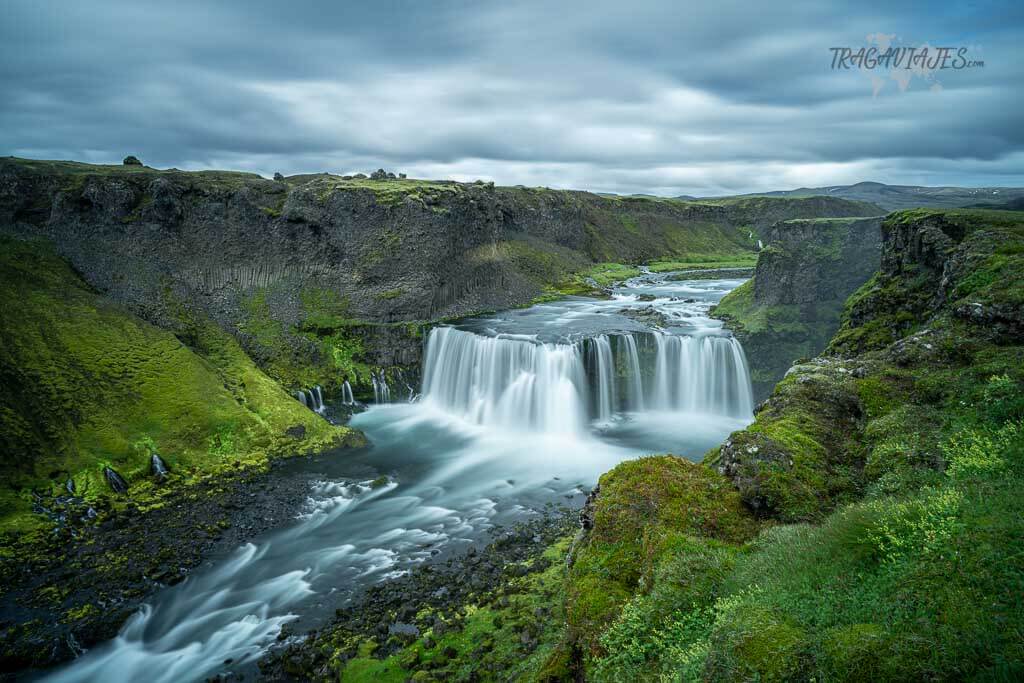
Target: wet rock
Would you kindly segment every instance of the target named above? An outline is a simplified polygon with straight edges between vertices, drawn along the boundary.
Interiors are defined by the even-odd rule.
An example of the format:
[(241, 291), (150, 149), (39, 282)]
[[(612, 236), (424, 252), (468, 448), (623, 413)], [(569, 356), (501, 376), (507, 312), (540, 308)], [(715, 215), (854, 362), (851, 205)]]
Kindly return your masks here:
[(395, 622), (386, 629), (389, 636), (394, 636), (405, 642), (410, 642), (418, 637), (420, 633), (419, 628), (413, 624), (402, 622)]
[(619, 310), (619, 314), (651, 327), (663, 328), (668, 326), (668, 321), (664, 314), (658, 311), (654, 307), (632, 308), (627, 307)]
[(584, 530), (588, 530), (592, 529), (594, 525), (595, 505), (596, 499), (600, 491), (600, 486), (596, 485), (588, 494), (585, 500), (584, 505), (579, 515), (580, 528)]
[(286, 435), (290, 437), (295, 439), (300, 440), (304, 439), (306, 435), (306, 429), (305, 425), (300, 424), (289, 427), (286, 431)]

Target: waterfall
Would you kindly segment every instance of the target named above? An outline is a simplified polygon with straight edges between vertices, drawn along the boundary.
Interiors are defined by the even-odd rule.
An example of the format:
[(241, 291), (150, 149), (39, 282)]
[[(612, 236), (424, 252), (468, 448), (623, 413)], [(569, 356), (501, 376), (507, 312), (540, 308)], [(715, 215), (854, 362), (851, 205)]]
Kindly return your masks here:
[(596, 384), (595, 389), (596, 399), (597, 419), (603, 422), (609, 420), (612, 416), (616, 403), (615, 369), (610, 341), (607, 335), (601, 335), (594, 338), (591, 346)]
[(325, 409), (325, 405), (323, 401), (323, 396), (322, 389), (318, 384), (309, 390), (300, 390), (295, 393), (296, 399), (306, 407), (315, 412), (322, 414)]
[(623, 336), (625, 348), (624, 353), (626, 366), (625, 370), (630, 385), (629, 408), (635, 411), (644, 411), (644, 393), (637, 346), (633, 334)]
[(347, 380), (344, 380), (342, 387), (342, 399), (343, 405), (347, 405), (350, 406), (355, 404), (355, 402), (351, 386)]
[(653, 396), (650, 407), (656, 410), (671, 410), (708, 413), (732, 416), (749, 415), (754, 409), (749, 374), (740, 344), (732, 337), (695, 337), (660, 335), (653, 335), (656, 348)]
[[(606, 422), (617, 413), (648, 410), (705, 413), (729, 417), (749, 417), (754, 409), (749, 374), (740, 343), (729, 335), (679, 336), (656, 333), (625, 333), (600, 335), (571, 344), (544, 344), (528, 340), (479, 335), (449, 326), (431, 330), (424, 360), (423, 396), (426, 403), (475, 423), (551, 433), (579, 433), (587, 430), (591, 420)], [(645, 383), (645, 369), (650, 379)]]
[(427, 344), (423, 390), (424, 401), (476, 423), (554, 433), (578, 433), (585, 428), (587, 414), (582, 404), (586, 383), (579, 345), (538, 344), (527, 341), (482, 336), (448, 327), (432, 329)]
[(383, 370), (380, 370), (378, 374), (371, 373), (371, 378), (374, 394), (375, 403), (386, 403), (390, 402), (390, 388), (388, 384)]

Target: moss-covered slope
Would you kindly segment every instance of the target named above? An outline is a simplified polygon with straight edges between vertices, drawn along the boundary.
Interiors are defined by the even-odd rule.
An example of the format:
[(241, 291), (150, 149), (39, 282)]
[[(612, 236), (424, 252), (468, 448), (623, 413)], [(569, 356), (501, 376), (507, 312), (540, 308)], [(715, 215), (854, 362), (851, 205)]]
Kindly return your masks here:
[[(592, 680), (835, 681), (886, 680), (1014, 680), (1024, 674), (1024, 560), (1020, 554), (1024, 525), (1019, 504), (1024, 486), (1024, 217), (992, 211), (926, 212), (895, 213), (885, 221), (882, 272), (851, 298), (842, 328), (825, 356), (793, 368), (752, 424), (706, 458), (714, 472), (692, 481), (682, 493), (668, 487), (658, 506), (670, 510), (682, 505), (704, 519), (703, 506), (687, 503), (723, 486), (713, 476), (727, 477), (762, 529), (751, 541), (729, 543), (684, 519), (669, 522), (638, 505), (657, 478), (645, 479), (606, 499), (604, 485), (594, 501), (594, 519), (643, 520), (627, 534), (632, 551), (604, 573), (569, 574), (569, 615), (583, 592), (597, 605), (605, 594), (612, 620), (566, 629), (572, 643), (583, 650), (579, 673)], [(619, 568), (646, 565), (645, 539), (680, 533), (686, 540), (655, 555), (651, 566), (628, 585), (618, 579)], [(601, 540), (593, 530), (581, 553)]]
[(143, 502), (152, 495), (155, 484), (150, 471), (150, 455), (157, 452), (170, 467), (172, 486), (209, 474), (265, 461), (269, 454), (304, 452), (324, 448), (354, 437), (349, 429), (334, 427), (303, 407), (255, 366), (231, 336), (178, 305), (179, 333), (177, 337), (142, 320), (96, 293), (46, 243), (0, 240), (0, 301), (3, 323), (0, 333), (0, 374), (4, 390), (0, 396), (0, 481), (0, 525), (12, 533), (50, 520), (31, 512), (34, 491), (44, 496), (72, 485), (75, 494), (89, 501), (112, 494), (102, 471), (109, 466), (127, 480), (132, 499)]

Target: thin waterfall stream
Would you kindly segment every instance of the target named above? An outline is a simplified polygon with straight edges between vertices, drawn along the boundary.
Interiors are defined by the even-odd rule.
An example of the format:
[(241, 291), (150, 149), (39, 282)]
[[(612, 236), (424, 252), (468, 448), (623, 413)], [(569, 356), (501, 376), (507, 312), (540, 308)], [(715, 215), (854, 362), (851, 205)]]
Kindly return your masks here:
[[(580, 505), (600, 475), (624, 460), (650, 453), (673, 453), (695, 460), (752, 420), (753, 402), (746, 361), (740, 343), (707, 310), (743, 280), (671, 280), (668, 274), (646, 273), (614, 289), (610, 299), (571, 298), (433, 328), (425, 344), (421, 389), (416, 402), (397, 402), (383, 375), (373, 380), (380, 403), (351, 419), (373, 444), (369, 448), (289, 461), (284, 467), (309, 473), (312, 481), (304, 511), (298, 518), (203, 566), (181, 583), (162, 589), (124, 625), (119, 635), (44, 677), (54, 681), (192, 681), (222, 673), (247, 671), (276, 638), (283, 624), (293, 621), (297, 631), (319, 627), (366, 586), (488, 541), (491, 529), (540, 514), (550, 504)], [(313, 409), (355, 403), (349, 386), (327, 398), (318, 386), (296, 396)]]

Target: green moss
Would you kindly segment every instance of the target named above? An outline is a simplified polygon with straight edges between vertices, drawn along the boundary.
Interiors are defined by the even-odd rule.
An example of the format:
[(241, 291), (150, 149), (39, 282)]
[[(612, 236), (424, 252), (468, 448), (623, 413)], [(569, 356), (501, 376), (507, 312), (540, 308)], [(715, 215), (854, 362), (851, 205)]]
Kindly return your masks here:
[(769, 682), (789, 681), (799, 678), (805, 665), (803, 661), (807, 634), (793, 623), (761, 607), (747, 603), (732, 604), (724, 601), (718, 605), (718, 612), (710, 641), (711, 645), (705, 665), (706, 679), (715, 681), (755, 680)]
[[(239, 464), (260, 465), (272, 454), (321, 448), (345, 438), (350, 432), (332, 426), (300, 405), (258, 369), (229, 335), (196, 317), (184, 321), (180, 339), (141, 320), (91, 291), (47, 245), (4, 239), (0, 267), (0, 292), (5, 320), (0, 361), (5, 388), (2, 411), (4, 448), (2, 514), (4, 529), (24, 529), (38, 523), (28, 511), (30, 489), (57, 490), (70, 477), (81, 495), (90, 500), (108, 495), (101, 468), (110, 465), (129, 481), (131, 498), (145, 501), (158, 493), (149, 475), (149, 452), (158, 451), (172, 469), (172, 483), (180, 484)], [(298, 443), (284, 432), (295, 424), (305, 427), (305, 439)]]
[(247, 316), (239, 326), (266, 372), (284, 386), (294, 390), (320, 385), (330, 392), (347, 379), (354, 384), (369, 377), (370, 368), (364, 360), (364, 349), (361, 332), (368, 324), (350, 317), (348, 300), (331, 290), (308, 286), (301, 289), (302, 317), (297, 325), (285, 325), (270, 307), (275, 293), (271, 287), (255, 290), (242, 303)]
[(885, 646), (885, 631), (880, 625), (872, 623), (863, 623), (836, 627), (826, 632), (822, 645), (822, 667), (830, 680), (849, 681), (880, 680), (882, 673), (879, 660)]
[(604, 654), (597, 659), (591, 673), (595, 681), (624, 681), (663, 680), (667, 678), (698, 679), (707, 653), (706, 642), (715, 616), (713, 608), (721, 590), (721, 583), (733, 568), (738, 550), (736, 546), (707, 539), (687, 536), (679, 540), (657, 565), (651, 590), (633, 597), (599, 640)]
[(742, 542), (755, 532), (757, 525), (743, 508), (736, 493), (726, 480), (707, 468), (673, 456), (639, 458), (622, 464), (602, 477), (594, 511), (594, 525), (585, 544), (577, 552), (571, 572), (571, 587), (568, 597), (567, 617), (570, 634), (589, 657), (603, 654), (600, 635), (616, 617), (629, 597), (640, 587), (650, 585), (655, 567), (662, 556), (686, 541), (687, 536), (701, 535), (732, 543)]
[(649, 264), (650, 271), (658, 273), (685, 270), (692, 270), (722, 268), (747, 268), (756, 265), (757, 255), (752, 252), (748, 255), (724, 254), (695, 254), (690, 256), (684, 261), (677, 260), (655, 261)]
[(400, 252), (402, 243), (402, 232), (398, 229), (384, 231), (378, 241), (365, 249), (360, 255), (356, 264), (357, 272), (355, 276), (359, 277), (367, 271), (384, 262), (395, 259)]
[(65, 612), (62, 622), (71, 623), (99, 615), (101, 610), (93, 604), (85, 604), (80, 607), (71, 609)]
[[(373, 640), (363, 642), (356, 657), (346, 660), (332, 659), (329, 665), (339, 678), (346, 681), (406, 680), (435, 681), (488, 679), (498, 674), (505, 680), (566, 680), (558, 674), (568, 670), (562, 634), (558, 627), (563, 617), (557, 597), (562, 594), (565, 577), (565, 557), (570, 544), (570, 539), (563, 539), (544, 552), (543, 559), (551, 564), (545, 569), (511, 581), (505, 589), (506, 597), (482, 604), (463, 606), (459, 611), (464, 614), (459, 628), (450, 628), (441, 633), (428, 630), (412, 642), (387, 657), (373, 657), (376, 646)], [(528, 647), (524, 646), (522, 639), (524, 632), (534, 642)]]
[(406, 291), (402, 288), (395, 288), (397, 289), (387, 290), (378, 294), (377, 295), (377, 299), (385, 301), (395, 299), (401, 297)]

